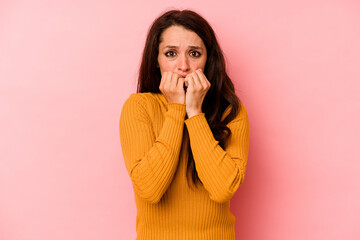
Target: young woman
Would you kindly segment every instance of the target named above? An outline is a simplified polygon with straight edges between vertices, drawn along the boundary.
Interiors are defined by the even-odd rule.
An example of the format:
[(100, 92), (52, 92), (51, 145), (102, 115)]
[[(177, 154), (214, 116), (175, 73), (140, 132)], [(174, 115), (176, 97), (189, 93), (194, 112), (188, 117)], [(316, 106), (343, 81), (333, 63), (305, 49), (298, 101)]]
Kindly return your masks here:
[(148, 33), (139, 73), (137, 94), (131, 94), (124, 104), (120, 118), (120, 135), (122, 151), (127, 169), (133, 184), (137, 211), (137, 239), (223, 239), (235, 239), (234, 216), (230, 211), (230, 199), (244, 180), (249, 144), (249, 129), (247, 111), (235, 94), (233, 85), (226, 72), (224, 58), (213, 31), (208, 22), (195, 12), (187, 10), (173, 10), (165, 13), (155, 20)]

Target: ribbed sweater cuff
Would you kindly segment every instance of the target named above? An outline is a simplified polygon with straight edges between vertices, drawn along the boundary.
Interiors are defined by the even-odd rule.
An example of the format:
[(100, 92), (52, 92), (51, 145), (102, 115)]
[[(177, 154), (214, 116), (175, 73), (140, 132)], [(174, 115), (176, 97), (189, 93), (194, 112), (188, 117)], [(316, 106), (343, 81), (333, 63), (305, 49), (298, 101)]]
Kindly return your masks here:
[(205, 134), (203, 135), (205, 136), (201, 136), (198, 134), (194, 134), (194, 137), (198, 140), (205, 140), (204, 137), (208, 139), (211, 138), (212, 134), (211, 130), (209, 126), (205, 117), (205, 113), (200, 113), (185, 120), (185, 123), (189, 132), (189, 135), (191, 132), (196, 133), (194, 132), (198, 133), (204, 131), (207, 133)]
[(167, 103), (167, 111), (166, 115), (170, 117), (178, 123), (179, 123), (183, 124), (184, 122), (185, 117), (186, 113), (186, 108), (185, 104), (173, 103)]
[(179, 113), (179, 117), (182, 117), (182, 115), (185, 119), (186, 111), (186, 106), (185, 104), (175, 103), (168, 103), (166, 104), (168, 113), (169, 111), (173, 111), (175, 113), (176, 111), (178, 115)]
[[(205, 114), (206, 113), (200, 113), (190, 118), (185, 120), (185, 123), (187, 127), (192, 145), (197, 146), (197, 149), (201, 151), (201, 152), (205, 150), (204, 147), (210, 147), (208, 146), (215, 147), (217, 143), (215, 139), (206, 119)], [(208, 152), (208, 148), (207, 150), (204, 152)]]
[(173, 103), (167, 103), (167, 108), (166, 117), (165, 121), (163, 125), (163, 129), (160, 135), (159, 134), (159, 139), (161, 139), (170, 144), (174, 144), (174, 143), (178, 144), (181, 140), (182, 138), (182, 134), (186, 112), (186, 109), (185, 104)]

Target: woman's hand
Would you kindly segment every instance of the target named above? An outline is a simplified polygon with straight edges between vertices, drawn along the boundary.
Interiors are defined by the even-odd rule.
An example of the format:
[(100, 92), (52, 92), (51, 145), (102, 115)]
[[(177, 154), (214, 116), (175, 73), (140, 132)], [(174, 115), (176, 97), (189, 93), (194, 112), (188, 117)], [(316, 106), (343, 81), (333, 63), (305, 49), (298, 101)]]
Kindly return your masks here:
[(202, 113), (202, 104), (207, 92), (211, 86), (210, 82), (209, 82), (201, 69), (199, 69), (192, 73), (187, 75), (185, 79), (185, 85), (187, 85), (187, 88), (185, 96), (186, 112), (189, 118), (200, 113)]
[(159, 88), (162, 93), (165, 97), (168, 103), (176, 103), (185, 104), (185, 95), (184, 84), (185, 78), (182, 78), (180, 75), (173, 72), (163, 72)]

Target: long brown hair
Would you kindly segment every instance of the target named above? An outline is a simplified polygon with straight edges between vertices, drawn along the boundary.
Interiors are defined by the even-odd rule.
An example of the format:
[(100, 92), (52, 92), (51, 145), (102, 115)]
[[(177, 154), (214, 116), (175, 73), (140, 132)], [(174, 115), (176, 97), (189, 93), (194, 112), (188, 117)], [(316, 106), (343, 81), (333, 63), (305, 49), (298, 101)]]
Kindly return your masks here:
[[(207, 59), (204, 71), (205, 75), (211, 84), (211, 86), (204, 99), (202, 106), (203, 111), (214, 136), (223, 149), (232, 132), (226, 125), (235, 118), (240, 108), (240, 101), (235, 93), (233, 84), (226, 72), (226, 67), (224, 57), (213, 30), (207, 21), (198, 14), (190, 10), (172, 10), (164, 13), (154, 21), (148, 33), (140, 67), (137, 90), (138, 93), (149, 92), (156, 93), (160, 93), (159, 87), (161, 78), (160, 70), (157, 66), (158, 49), (162, 32), (169, 27), (174, 25), (181, 26), (196, 33), (203, 41), (207, 51)], [(198, 183), (202, 183), (198, 176), (192, 152), (190, 150), (187, 167), (187, 178), (191, 178), (196, 187)], [(222, 116), (227, 106), (231, 106), (231, 112), (221, 121)]]

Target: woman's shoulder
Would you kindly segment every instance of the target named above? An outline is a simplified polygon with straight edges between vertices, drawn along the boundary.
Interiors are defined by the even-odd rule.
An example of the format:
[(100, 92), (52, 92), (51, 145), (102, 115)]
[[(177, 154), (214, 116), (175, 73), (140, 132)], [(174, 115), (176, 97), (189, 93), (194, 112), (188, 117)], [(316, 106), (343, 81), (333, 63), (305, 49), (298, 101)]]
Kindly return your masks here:
[[(248, 117), (247, 110), (245, 106), (242, 102), (239, 101), (239, 107), (237, 113), (235, 117), (230, 123), (235, 122), (239, 120), (246, 119), (247, 121)], [(222, 119), (222, 120), (225, 119), (228, 114), (230, 114), (232, 107), (233, 106), (229, 105), (224, 112)]]
[(157, 98), (155, 93), (147, 92), (143, 92), (145, 93), (131, 93), (124, 103), (128, 104), (132, 104), (145, 106), (151, 104), (158, 102), (158, 98)]
[(147, 100), (151, 98), (152, 98), (152, 93), (148, 92), (143, 92), (145, 93), (131, 93), (127, 99), (126, 101), (136, 101)]
[(247, 117), (247, 110), (245, 106), (241, 101), (239, 105), (240, 109), (238, 115), (243, 117)]
[(135, 112), (141, 112), (146, 113), (150, 116), (166, 111), (166, 102), (165, 97), (161, 94), (159, 93), (146, 92), (142, 93), (134, 93), (130, 94), (128, 98), (125, 101), (123, 105), (123, 110), (128, 108), (128, 111)]

